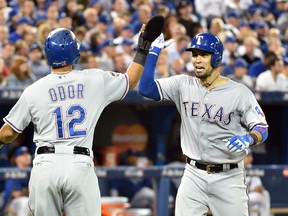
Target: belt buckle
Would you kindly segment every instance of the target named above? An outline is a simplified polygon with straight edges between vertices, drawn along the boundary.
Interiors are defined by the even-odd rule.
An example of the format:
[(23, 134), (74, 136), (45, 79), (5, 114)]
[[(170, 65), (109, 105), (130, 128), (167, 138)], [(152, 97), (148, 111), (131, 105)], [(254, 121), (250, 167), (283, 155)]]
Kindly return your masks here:
[(216, 167), (217, 166), (213, 164), (209, 164), (206, 166), (206, 170), (208, 174), (215, 174), (216, 172), (217, 171), (212, 171), (211, 169)]

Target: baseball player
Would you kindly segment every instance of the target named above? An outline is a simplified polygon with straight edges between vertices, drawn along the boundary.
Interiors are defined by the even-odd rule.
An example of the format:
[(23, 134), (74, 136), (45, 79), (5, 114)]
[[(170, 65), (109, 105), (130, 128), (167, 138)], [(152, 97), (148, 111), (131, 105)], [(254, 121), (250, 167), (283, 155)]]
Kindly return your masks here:
[(0, 130), (0, 144), (11, 143), (27, 126), (31, 121), (34, 125), (34, 141), (37, 146), (29, 185), (29, 205), (32, 215), (39, 216), (60, 216), (64, 210), (67, 216), (101, 216), (101, 210), (100, 194), (97, 178), (94, 171), (92, 145), (94, 129), (101, 113), (106, 106), (112, 102), (124, 98), (129, 88), (133, 89), (141, 76), (148, 52), (152, 42), (159, 36), (163, 28), (164, 20), (163, 16), (155, 16), (148, 21), (147, 26), (143, 25), (139, 37), (136, 55), (125, 74), (104, 71), (96, 69), (74, 70), (73, 66), (80, 58), (80, 45), (73, 32), (64, 28), (59, 28), (52, 31), (48, 36), (45, 43), (45, 52), (47, 61), (51, 68), (51, 73), (25, 89), (19, 100), (4, 119), (5, 123)]
[(222, 42), (215, 36), (209, 33), (202, 33), (195, 36), (186, 50), (192, 52), (192, 61), (195, 72), (195, 77), (183, 74), (161, 79), (154, 80), (155, 67), (160, 51), (170, 43), (164, 41), (162, 34), (152, 45), (146, 63), (144, 71), (139, 83), (139, 93), (157, 101), (170, 100), (175, 103), (181, 117), (181, 146), (183, 154), (187, 156), (185, 170), (177, 194), (175, 212), (176, 216), (185, 216), (189, 215), (198, 216), (206, 215), (209, 209), (214, 216), (232, 215), (237, 216), (248, 216), (248, 204), (247, 187), (244, 183), (244, 172), (243, 159), (246, 154), (246, 149), (251, 145), (257, 145), (263, 143), (268, 135), (267, 125), (264, 114), (251, 91), (243, 85), (220, 75), (219, 65), (221, 64), (223, 49)]

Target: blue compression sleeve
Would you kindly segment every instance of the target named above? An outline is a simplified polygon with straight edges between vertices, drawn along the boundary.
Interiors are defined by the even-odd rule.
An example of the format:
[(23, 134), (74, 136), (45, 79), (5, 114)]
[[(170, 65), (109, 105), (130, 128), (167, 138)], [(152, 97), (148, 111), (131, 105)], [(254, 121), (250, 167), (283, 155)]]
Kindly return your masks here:
[(138, 88), (138, 93), (143, 96), (159, 101), (161, 98), (158, 90), (157, 85), (154, 79), (155, 75), (155, 71), (156, 65), (158, 58), (158, 56), (149, 53), (147, 57), (143, 73), (140, 79), (139, 85)]
[(267, 127), (257, 126), (252, 129), (252, 130), (256, 131), (261, 134), (262, 138), (261, 144), (267, 139), (268, 135), (268, 129)]

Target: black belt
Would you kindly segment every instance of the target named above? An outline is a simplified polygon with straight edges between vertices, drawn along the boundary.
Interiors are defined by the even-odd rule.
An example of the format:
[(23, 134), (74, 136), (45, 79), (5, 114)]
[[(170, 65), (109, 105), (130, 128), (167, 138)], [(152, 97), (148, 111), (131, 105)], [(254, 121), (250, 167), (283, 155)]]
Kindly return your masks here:
[[(195, 166), (199, 169), (207, 171), (207, 173), (211, 174), (212, 173), (217, 173), (222, 172), (226, 170), (230, 170), (236, 168), (238, 168), (238, 164), (236, 163), (237, 164), (230, 163), (232, 164), (225, 164), (226, 168), (225, 170), (224, 168), (224, 164), (205, 164), (195, 161)], [(186, 161), (190, 165), (193, 160), (187, 157), (186, 160)]]
[[(88, 148), (76, 146), (74, 146), (73, 153), (74, 154), (80, 154), (90, 156), (90, 149)], [(42, 146), (37, 149), (37, 154), (44, 154), (51, 153), (55, 153), (55, 149), (54, 147)]]

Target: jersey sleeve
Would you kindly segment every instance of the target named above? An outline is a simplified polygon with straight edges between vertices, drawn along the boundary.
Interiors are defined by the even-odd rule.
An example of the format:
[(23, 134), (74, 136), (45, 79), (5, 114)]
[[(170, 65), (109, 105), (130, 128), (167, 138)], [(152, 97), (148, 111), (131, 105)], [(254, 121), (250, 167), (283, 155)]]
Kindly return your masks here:
[(180, 84), (183, 79), (181, 79), (185, 76), (181, 75), (177, 75), (175, 76), (170, 77), (166, 78), (158, 79), (156, 81), (161, 100), (170, 100), (175, 101), (178, 99), (179, 95)]
[(249, 129), (250, 130), (256, 126), (259, 125), (261, 125), (265, 127), (268, 127), (268, 125), (265, 118), (265, 115), (255, 97), (252, 92), (250, 92), (248, 97), (246, 97), (245, 105), (244, 110), (244, 121), (245, 125), (247, 125)]
[(106, 71), (103, 73), (104, 83), (104, 91), (105, 97), (108, 102), (114, 102), (112, 101), (122, 100), (126, 95), (129, 89), (129, 79), (127, 74), (123, 74), (115, 72), (110, 71)]
[(29, 104), (26, 99), (25, 95), (26, 91), (24, 91), (21, 96), (17, 102), (10, 111), (8, 115), (3, 119), (5, 123), (6, 123), (14, 130), (19, 133), (22, 133), (24, 129), (28, 126), (31, 121), (32, 118), (30, 113)]

